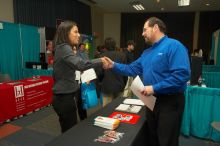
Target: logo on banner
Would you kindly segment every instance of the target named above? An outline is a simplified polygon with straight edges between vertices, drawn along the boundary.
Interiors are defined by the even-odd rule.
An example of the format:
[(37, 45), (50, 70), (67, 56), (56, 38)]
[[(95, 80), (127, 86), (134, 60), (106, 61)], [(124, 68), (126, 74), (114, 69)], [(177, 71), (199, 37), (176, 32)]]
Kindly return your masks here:
[(108, 117), (120, 120), (122, 122), (132, 124), (136, 124), (138, 121), (140, 117), (140, 116), (136, 114), (132, 114), (120, 112), (114, 112)]
[(24, 92), (23, 85), (17, 85), (19, 86), (14, 86), (15, 99), (16, 98), (23, 97), (24, 96)]

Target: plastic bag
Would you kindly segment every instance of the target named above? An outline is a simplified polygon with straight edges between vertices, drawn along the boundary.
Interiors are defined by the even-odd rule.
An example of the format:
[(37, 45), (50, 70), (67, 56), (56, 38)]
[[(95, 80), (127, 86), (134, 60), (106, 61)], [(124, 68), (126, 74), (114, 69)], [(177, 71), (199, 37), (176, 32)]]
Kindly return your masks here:
[(89, 84), (83, 83), (81, 85), (81, 96), (83, 103), (83, 109), (87, 109), (95, 106), (98, 105), (98, 100), (95, 86), (94, 82), (90, 82)]

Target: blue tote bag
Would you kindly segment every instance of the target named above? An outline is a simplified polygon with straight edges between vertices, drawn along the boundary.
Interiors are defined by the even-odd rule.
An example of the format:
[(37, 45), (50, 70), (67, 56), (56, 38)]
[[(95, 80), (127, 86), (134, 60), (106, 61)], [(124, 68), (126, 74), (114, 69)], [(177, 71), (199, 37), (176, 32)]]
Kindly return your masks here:
[(90, 84), (82, 83), (81, 86), (81, 96), (83, 103), (83, 109), (87, 109), (95, 106), (98, 105), (98, 100), (95, 86), (94, 82), (90, 82)]

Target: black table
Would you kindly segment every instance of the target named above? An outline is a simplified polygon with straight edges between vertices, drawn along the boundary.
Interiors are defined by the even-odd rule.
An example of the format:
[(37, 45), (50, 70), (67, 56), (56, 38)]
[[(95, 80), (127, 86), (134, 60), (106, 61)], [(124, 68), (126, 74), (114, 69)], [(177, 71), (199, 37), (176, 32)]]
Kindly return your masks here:
[[(98, 138), (98, 136), (101, 136), (106, 129), (99, 127), (93, 125), (95, 117), (100, 116), (104, 116), (108, 117), (120, 103), (122, 103), (125, 98), (120, 98), (116, 99), (111, 103), (106, 106), (95, 113), (69, 130), (65, 133), (59, 136), (47, 144), (45, 145), (48, 146), (98, 146), (102, 146), (106, 145), (110, 146), (111, 144), (106, 143), (94, 142), (94, 139)], [(141, 117), (138, 122), (134, 125), (131, 124), (121, 123), (120, 124), (116, 131), (125, 133), (122, 139), (118, 142), (113, 144), (115, 146), (139, 146), (144, 145), (146, 146), (145, 142), (147, 138), (147, 137), (144, 133), (144, 132), (146, 128), (144, 128), (145, 124), (145, 107), (142, 107), (141, 111), (137, 114), (141, 116)]]

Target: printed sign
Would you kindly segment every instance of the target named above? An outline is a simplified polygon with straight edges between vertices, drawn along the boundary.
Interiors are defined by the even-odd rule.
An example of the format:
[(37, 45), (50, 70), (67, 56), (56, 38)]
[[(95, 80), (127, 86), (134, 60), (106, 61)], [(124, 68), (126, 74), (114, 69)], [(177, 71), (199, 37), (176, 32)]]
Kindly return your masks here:
[(139, 115), (126, 113), (120, 112), (114, 112), (108, 117), (120, 120), (122, 122), (132, 124), (136, 124), (138, 121), (140, 117)]
[(14, 90), (15, 98), (23, 97), (24, 96), (24, 92), (23, 85), (17, 85), (19, 86), (14, 86)]

